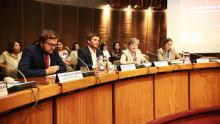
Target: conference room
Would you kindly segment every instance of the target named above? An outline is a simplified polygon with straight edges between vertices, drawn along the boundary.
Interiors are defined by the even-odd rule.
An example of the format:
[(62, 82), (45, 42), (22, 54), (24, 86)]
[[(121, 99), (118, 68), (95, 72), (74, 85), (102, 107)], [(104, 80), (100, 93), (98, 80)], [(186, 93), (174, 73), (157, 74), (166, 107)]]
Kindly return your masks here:
[(0, 0), (0, 7), (0, 51), (0, 124), (168, 124), (220, 124), (220, 53), (219, 31), (220, 11), (220, 1), (214, 0), (117, 0)]

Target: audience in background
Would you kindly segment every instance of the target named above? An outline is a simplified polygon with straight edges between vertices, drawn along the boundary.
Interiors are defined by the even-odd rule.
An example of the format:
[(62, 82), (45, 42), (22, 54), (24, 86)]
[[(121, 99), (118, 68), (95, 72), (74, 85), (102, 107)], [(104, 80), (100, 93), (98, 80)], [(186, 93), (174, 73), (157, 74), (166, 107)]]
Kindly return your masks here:
[(147, 60), (146, 60), (140, 50), (138, 49), (139, 41), (137, 38), (130, 38), (128, 42), (128, 48), (122, 51), (122, 54), (120, 59), (120, 63), (123, 64), (139, 64), (146, 63), (149, 61)]
[(103, 53), (102, 51), (98, 49), (99, 45), (99, 36), (94, 34), (90, 34), (86, 37), (87, 43), (88, 46), (84, 48), (80, 48), (78, 52), (78, 67), (79, 65), (78, 69), (83, 66), (88, 66), (90, 70), (91, 69), (95, 69), (93, 68), (97, 67), (97, 58), (102, 55), (103, 57)]
[(73, 44), (72, 49), (70, 53), (70, 57), (72, 61), (73, 65), (74, 63), (74, 67), (72, 68), (76, 69), (76, 66), (75, 65), (79, 64), (78, 63), (77, 58), (78, 60), (78, 52), (79, 48), (80, 48), (78, 43), (76, 42), (74, 43)]
[(172, 48), (173, 41), (171, 40), (173, 39), (168, 38), (164, 40), (162, 44), (162, 47), (159, 49), (157, 51), (158, 60), (161, 61), (165, 60), (170, 61), (181, 58), (181, 56), (177, 53), (176, 53), (175, 49)]
[(59, 55), (62, 59), (66, 66), (68, 72), (71, 71), (73, 71), (72, 67), (73, 63), (71, 60), (70, 56), (68, 51), (64, 49), (64, 46), (63, 41), (59, 40), (58, 41), (58, 45), (57, 43), (58, 47), (57, 47)]
[(45, 29), (45, 30), (42, 31), (41, 35), (38, 40), (39, 43), (37, 44), (33, 44), (30, 46), (24, 49), (23, 52), (21, 59), (19, 63), (18, 68), (26, 77), (30, 77), (43, 76), (50, 74), (65, 72), (66, 71), (66, 67), (64, 63), (60, 57), (56, 48), (57, 48), (58, 37), (56, 33), (54, 31)]
[(8, 76), (16, 78), (17, 76), (17, 72), (16, 68), (18, 67), (18, 64), (21, 58), (22, 53), (21, 50), (21, 42), (14, 40), (10, 42), (9, 42), (7, 50), (2, 53), (0, 57), (0, 66), (5, 72), (7, 77)]
[(109, 63), (110, 61), (109, 62), (110, 54), (111, 53), (109, 53), (107, 44), (103, 43), (101, 43), (100, 46), (100, 50), (102, 50), (104, 57), (104, 59), (108, 61)]
[(114, 42), (112, 46), (112, 49), (110, 57), (111, 55), (110, 60), (113, 64), (120, 64), (120, 60), (122, 53), (119, 42)]

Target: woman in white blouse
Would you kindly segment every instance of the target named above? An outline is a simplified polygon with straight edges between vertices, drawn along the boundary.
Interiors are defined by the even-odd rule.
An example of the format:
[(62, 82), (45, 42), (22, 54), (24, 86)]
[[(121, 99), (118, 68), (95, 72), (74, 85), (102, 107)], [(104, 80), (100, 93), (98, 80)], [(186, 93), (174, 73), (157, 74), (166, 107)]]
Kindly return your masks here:
[(128, 48), (122, 51), (122, 54), (120, 60), (120, 64), (139, 64), (146, 63), (149, 61), (145, 59), (141, 51), (140, 50), (139, 48), (138, 50), (139, 40), (136, 38), (130, 38), (128, 42)]

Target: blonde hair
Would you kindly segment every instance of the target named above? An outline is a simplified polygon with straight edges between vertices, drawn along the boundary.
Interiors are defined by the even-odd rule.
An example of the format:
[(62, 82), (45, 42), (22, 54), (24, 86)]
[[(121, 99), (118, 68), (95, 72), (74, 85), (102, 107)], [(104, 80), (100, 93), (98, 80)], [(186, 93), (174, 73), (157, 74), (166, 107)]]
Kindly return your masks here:
[(135, 43), (139, 44), (139, 40), (136, 38), (130, 38), (128, 41), (128, 45), (134, 44)]

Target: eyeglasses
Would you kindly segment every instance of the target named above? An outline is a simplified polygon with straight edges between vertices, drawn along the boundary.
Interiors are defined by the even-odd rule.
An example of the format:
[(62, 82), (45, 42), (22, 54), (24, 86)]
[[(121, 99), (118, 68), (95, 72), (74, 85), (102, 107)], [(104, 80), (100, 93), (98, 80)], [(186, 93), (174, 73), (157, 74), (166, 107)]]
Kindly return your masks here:
[(50, 43), (48, 42), (44, 42), (47, 44), (51, 47), (57, 47), (57, 44)]

